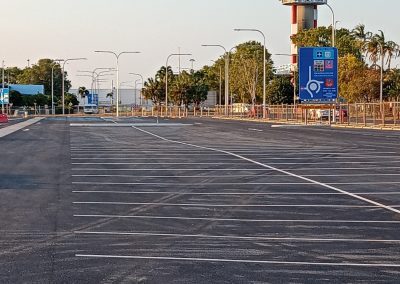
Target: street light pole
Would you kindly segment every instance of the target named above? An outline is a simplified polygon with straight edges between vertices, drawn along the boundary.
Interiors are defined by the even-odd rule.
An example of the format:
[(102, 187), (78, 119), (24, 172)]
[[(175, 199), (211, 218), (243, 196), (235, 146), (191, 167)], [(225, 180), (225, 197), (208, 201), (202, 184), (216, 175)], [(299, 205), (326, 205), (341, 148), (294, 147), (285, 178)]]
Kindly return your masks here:
[(380, 47), (381, 59), (380, 82), (380, 102), (382, 108), (383, 98), (383, 77), (384, 59), (384, 52), (383, 45), (379, 42), (377, 40), (377, 43)]
[(263, 38), (264, 42), (263, 43), (263, 119), (266, 119), (266, 38), (264, 34), (261, 30), (255, 29), (236, 29), (233, 31), (239, 31), (237, 32), (244, 31), (257, 32), (261, 34)]
[(180, 56), (190, 56), (193, 54), (187, 54), (189, 53), (184, 54), (180, 53), (172, 53), (174, 54), (170, 54), (167, 58), (165, 68), (165, 87), (166, 91), (165, 96), (165, 100), (166, 114), (164, 115), (168, 116), (168, 62), (171, 57), (175, 56), (179, 56), (180, 59)]
[(223, 49), (225, 53), (225, 115), (228, 115), (229, 94), (229, 54), (224, 46), (212, 44), (213, 45), (208, 44), (204, 44), (201, 46), (206, 47), (219, 47)]
[(335, 36), (336, 32), (335, 23), (336, 25), (335, 18), (335, 14), (333, 9), (328, 3), (324, 4), (331, 10), (332, 16), (332, 47), (335, 47)]
[(135, 95), (134, 102), (136, 108), (137, 102), (137, 83), (141, 81), (141, 79), (137, 79), (136, 81), (135, 79)]
[(191, 62), (191, 72), (194, 72), (194, 65), (195, 59), (191, 58), (193, 59), (188, 60)]
[(65, 115), (65, 73), (65, 64), (69, 61), (83, 60), (87, 60), (87, 58), (72, 58), (64, 60), (62, 70), (62, 114)]
[(116, 60), (117, 82), (117, 98), (116, 113), (116, 117), (119, 117), (119, 103), (120, 99), (119, 94), (119, 57), (123, 54), (136, 54), (141, 53), (137, 51), (133, 52), (127, 52), (125, 51), (118, 54), (112, 51), (94, 51), (97, 53), (107, 53), (112, 54), (115, 56)]
[[(142, 75), (137, 73), (129, 73), (130, 75), (139, 76), (141, 78), (142, 88), (144, 87), (144, 80)], [(142, 92), (140, 92), (140, 104), (142, 107), (143, 103)]]
[(59, 62), (65, 61), (62, 59), (55, 59), (52, 65), (51, 80), (51, 100), (52, 108), (51, 106), (52, 111), (52, 115), (55, 115), (54, 100), (54, 67), (58, 64), (59, 66)]

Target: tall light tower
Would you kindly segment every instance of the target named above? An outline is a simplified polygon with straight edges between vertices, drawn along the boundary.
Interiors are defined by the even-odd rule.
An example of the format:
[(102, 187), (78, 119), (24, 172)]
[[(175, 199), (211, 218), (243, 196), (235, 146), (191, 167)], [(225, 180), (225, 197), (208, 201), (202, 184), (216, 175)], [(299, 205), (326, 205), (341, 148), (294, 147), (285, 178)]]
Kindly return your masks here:
[[(292, 36), (296, 35), (299, 31), (315, 28), (317, 28), (318, 20), (318, 5), (327, 5), (328, 0), (281, 0), (282, 4), (287, 6), (291, 6), (292, 10), (292, 17), (291, 22), (292, 26), (291, 31)], [(298, 55), (297, 46), (292, 43), (291, 50), (292, 59), (291, 60), (292, 66), (296, 66), (298, 62), (297, 53)]]

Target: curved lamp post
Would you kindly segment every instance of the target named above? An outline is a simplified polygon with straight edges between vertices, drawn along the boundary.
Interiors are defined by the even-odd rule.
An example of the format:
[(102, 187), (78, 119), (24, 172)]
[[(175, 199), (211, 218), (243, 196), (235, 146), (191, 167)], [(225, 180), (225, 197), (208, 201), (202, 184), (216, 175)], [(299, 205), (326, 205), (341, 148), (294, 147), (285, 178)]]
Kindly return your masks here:
[(264, 41), (263, 46), (263, 119), (267, 118), (266, 117), (266, 38), (264, 34), (261, 30), (255, 29), (234, 29), (234, 31), (238, 31), (238, 32), (242, 31), (257, 32), (261, 34), (263, 38)]
[(62, 114), (65, 115), (65, 73), (65, 64), (70, 61), (85, 60), (87, 60), (87, 58), (69, 58), (71, 59), (66, 59), (63, 61), (62, 74)]
[(168, 56), (166, 62), (166, 66), (165, 73), (166, 71), (165, 78), (166, 82), (165, 83), (166, 90), (165, 98), (166, 116), (168, 116), (168, 62), (171, 57), (176, 56), (190, 56), (193, 54), (185, 53), (186, 54), (180, 53), (173, 53)]
[(126, 51), (118, 53), (111, 51), (107, 51), (99, 50), (94, 52), (99, 53), (107, 53), (112, 54), (115, 56), (116, 60), (117, 81), (117, 99), (116, 112), (116, 116), (119, 117), (119, 99), (120, 101), (119, 94), (119, 59), (122, 54), (137, 54), (141, 52), (136, 51), (132, 52)]

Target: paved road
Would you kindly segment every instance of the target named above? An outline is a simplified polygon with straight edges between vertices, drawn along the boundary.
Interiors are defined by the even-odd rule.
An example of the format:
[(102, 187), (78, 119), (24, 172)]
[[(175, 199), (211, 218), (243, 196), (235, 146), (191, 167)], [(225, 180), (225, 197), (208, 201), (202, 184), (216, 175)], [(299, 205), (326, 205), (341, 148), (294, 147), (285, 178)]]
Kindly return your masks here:
[(29, 131), (20, 131), (0, 139), (2, 148), (7, 150), (2, 156), (0, 194), (0, 277), (2, 283), (322, 283), (397, 283), (400, 278), (400, 164), (399, 133), (310, 127), (279, 126), (245, 122), (217, 121), (207, 119), (166, 121), (160, 126), (142, 124), (153, 123), (153, 119), (57, 119), (43, 120), (29, 127)]

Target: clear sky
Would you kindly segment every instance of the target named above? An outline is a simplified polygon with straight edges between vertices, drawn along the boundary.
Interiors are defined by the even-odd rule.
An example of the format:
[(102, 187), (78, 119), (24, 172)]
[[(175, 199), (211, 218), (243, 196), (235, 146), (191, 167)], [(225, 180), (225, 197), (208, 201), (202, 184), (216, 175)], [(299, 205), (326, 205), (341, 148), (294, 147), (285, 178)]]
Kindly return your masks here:
[[(165, 62), (168, 54), (178, 52), (178, 48), (184, 53), (192, 53), (195, 60), (195, 69), (208, 64), (222, 54), (222, 50), (215, 48), (203, 48), (200, 44), (220, 44), (230, 48), (239, 43), (250, 40), (262, 40), (257, 33), (234, 32), (233, 28), (256, 28), (261, 30), (267, 35), (267, 47), (272, 54), (290, 52), (290, 9), (282, 5), (279, 0), (33, 0), (2, 0), (0, 21), (1, 33), (0, 60), (5, 60), (6, 66), (25, 67), (28, 59), (34, 64), (39, 58), (64, 58), (87, 57), (88, 61), (72, 62), (65, 67), (74, 86), (90, 86), (90, 78), (76, 76), (78, 70), (91, 70), (97, 67), (115, 67), (115, 60), (110, 54), (95, 54), (94, 50), (139, 51), (143, 53), (121, 56), (120, 81), (130, 81), (134, 78), (128, 72), (142, 73), (146, 78), (153, 75)], [(387, 38), (400, 44), (399, 22), (400, 0), (329, 0), (329, 4), (334, 8), (339, 27), (351, 28), (360, 23), (364, 23), (369, 31), (376, 32), (380, 29), (384, 31)], [(319, 25), (331, 25), (331, 11), (322, 5), (319, 9)], [(276, 56), (272, 57), (277, 66), (289, 63), (289, 57)], [(189, 56), (181, 60), (181, 67), (190, 67)], [(175, 69), (179, 65), (176, 58), (169, 62)], [(102, 87), (108, 87), (109, 83), (104, 83)], [(395, 64), (400, 63), (397, 59)]]

